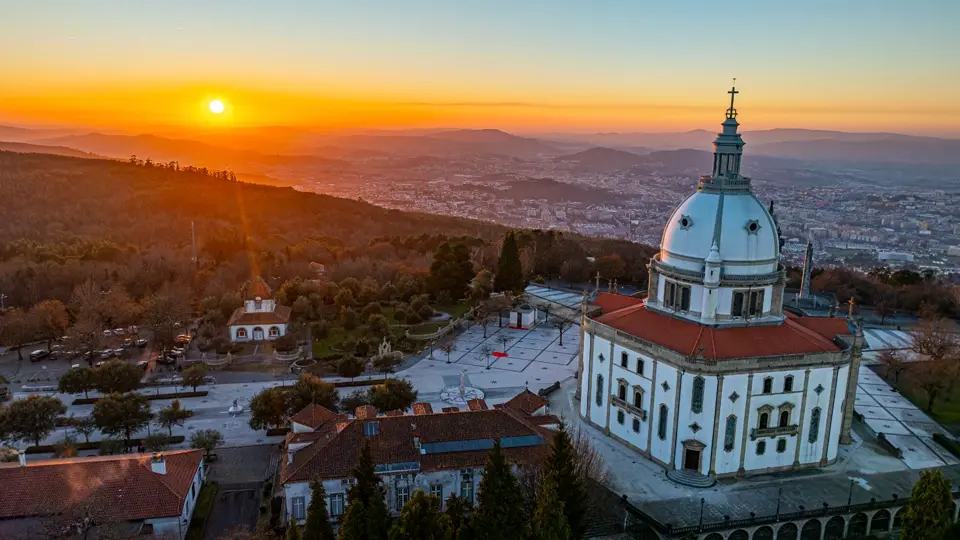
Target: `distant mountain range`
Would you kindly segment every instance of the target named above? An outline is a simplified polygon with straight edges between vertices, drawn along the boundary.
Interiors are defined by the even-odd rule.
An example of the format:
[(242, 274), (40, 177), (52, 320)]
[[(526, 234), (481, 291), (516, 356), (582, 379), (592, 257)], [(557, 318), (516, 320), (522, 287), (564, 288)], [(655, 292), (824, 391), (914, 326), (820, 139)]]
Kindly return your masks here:
[(54, 146), (15, 142), (6, 142), (0, 141), (0, 151), (5, 151), (23, 153), (33, 153), (59, 155), (71, 157), (90, 158), (101, 158), (104, 157), (63, 146)]
[[(355, 160), (386, 160), (383, 165), (389, 166), (410, 160), (401, 166), (414, 166), (422, 158), (441, 160), (499, 157), (523, 160), (553, 160), (571, 165), (573, 172), (609, 172), (669, 160), (682, 169), (702, 169), (698, 153), (658, 155), (657, 151), (694, 149), (699, 152), (711, 152), (716, 132), (701, 129), (678, 133), (611, 133), (577, 134), (549, 133), (534, 137), (519, 136), (494, 129), (471, 129), (376, 131), (354, 134), (321, 132), (283, 126), (183, 133), (177, 138), (151, 134), (123, 135), (96, 133), (80, 134), (68, 129), (34, 129), (0, 126), (0, 141), (32, 144), (59, 149), (36, 148), (30, 151), (62, 154), (68, 149), (121, 159), (134, 155), (156, 161), (177, 161), (187, 164), (262, 174), (272, 167), (301, 166), (340, 168), (348, 166)], [(960, 166), (960, 140), (886, 133), (853, 133), (819, 130), (774, 129), (744, 132), (746, 155), (752, 158), (770, 157), (801, 160), (809, 164), (848, 165), (918, 164), (938, 166)], [(697, 159), (684, 165), (676, 161), (685, 157)]]

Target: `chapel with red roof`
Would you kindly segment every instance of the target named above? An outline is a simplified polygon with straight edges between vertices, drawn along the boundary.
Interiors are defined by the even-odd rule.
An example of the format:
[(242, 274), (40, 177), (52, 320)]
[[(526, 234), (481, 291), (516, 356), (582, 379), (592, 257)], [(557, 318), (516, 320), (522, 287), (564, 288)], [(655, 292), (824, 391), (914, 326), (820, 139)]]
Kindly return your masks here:
[(666, 469), (669, 477), (682, 482), (708, 486), (717, 478), (823, 466), (836, 461), (839, 445), (848, 443), (863, 336), (847, 318), (800, 317), (784, 311), (785, 268), (780, 261), (781, 239), (774, 214), (753, 195), (750, 178), (740, 174), (743, 145), (733, 101), (738, 92), (733, 87), (722, 130), (716, 137), (712, 174), (701, 176), (697, 190), (676, 208), (664, 228), (659, 253), (649, 262), (649, 291), (646, 299), (599, 293), (588, 316), (584, 305), (579, 373), (581, 418)]

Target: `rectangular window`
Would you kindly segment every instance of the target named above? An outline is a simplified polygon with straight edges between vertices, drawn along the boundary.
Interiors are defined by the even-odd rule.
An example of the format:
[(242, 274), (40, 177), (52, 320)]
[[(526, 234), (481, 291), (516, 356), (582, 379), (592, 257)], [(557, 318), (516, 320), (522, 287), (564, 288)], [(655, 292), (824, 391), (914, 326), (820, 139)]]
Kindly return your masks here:
[(750, 309), (749, 316), (753, 317), (757, 317), (761, 316), (763, 312), (764, 297), (764, 293), (763, 289), (758, 291), (751, 291), (751, 296)]
[(634, 394), (633, 405), (638, 408), (642, 409), (643, 405), (643, 392), (640, 390), (635, 390)]
[(442, 505), (443, 501), (443, 486), (440, 484), (435, 484), (430, 486), (430, 495), (437, 497)]
[(644, 371), (644, 361), (638, 357), (637, 362), (637, 366), (636, 370), (638, 374), (643, 375)]
[(410, 487), (397, 487), (396, 492), (396, 511), (401, 511), (403, 507), (409, 499), (410, 491)]
[(626, 352), (622, 352), (621, 355), (621, 367), (627, 368), (629, 360), (628, 355)]
[(305, 497), (292, 497), (292, 503), (291, 508), (292, 518), (295, 520), (300, 520), (305, 519)]
[(344, 501), (344, 494), (340, 493), (336, 494), (331, 494), (329, 497), (329, 511), (331, 516), (339, 516), (343, 515), (345, 510)]
[(735, 292), (733, 296), (733, 302), (731, 310), (731, 315), (734, 317), (744, 317), (744, 298), (745, 294), (742, 292)]
[(691, 290), (689, 286), (681, 286), (680, 289), (680, 296), (679, 309), (682, 311), (689, 311), (690, 307), (691, 295)]
[(676, 288), (676, 284), (671, 281), (666, 281), (664, 289), (664, 297), (663, 302), (666, 306), (670, 307), (674, 307), (674, 300)]
[(786, 439), (778, 439), (777, 444), (777, 453), (781, 453), (785, 452), (787, 447), (787, 443)]
[(764, 294), (763, 289), (758, 291), (740, 292), (735, 292), (733, 298), (733, 302), (731, 310), (731, 316), (741, 318), (749, 318), (761, 316), (763, 312)]
[(364, 435), (370, 437), (378, 435), (378, 422), (369, 422), (364, 424), (363, 425), (363, 429)]
[(765, 449), (766, 443), (765, 441), (758, 441), (756, 447), (756, 454), (758, 455), (762, 455), (765, 453)]
[(466, 500), (473, 502), (473, 483), (472, 476), (465, 473), (462, 476), (461, 480), (460, 497)]
[(667, 281), (665, 286), (664, 305), (669, 308), (680, 311), (687, 311), (690, 309), (691, 295), (691, 290), (689, 286), (680, 285), (673, 282)]

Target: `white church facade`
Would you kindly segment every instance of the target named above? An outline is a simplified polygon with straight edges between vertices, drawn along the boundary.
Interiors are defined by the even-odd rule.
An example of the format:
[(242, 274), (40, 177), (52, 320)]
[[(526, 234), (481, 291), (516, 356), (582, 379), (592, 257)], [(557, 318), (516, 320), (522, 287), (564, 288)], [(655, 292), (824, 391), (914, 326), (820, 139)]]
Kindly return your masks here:
[(244, 294), (244, 305), (234, 311), (227, 323), (229, 329), (231, 341), (235, 342), (274, 340), (285, 334), (290, 320), (291, 309), (286, 306), (278, 305), (273, 298), (271, 289), (262, 278), (258, 276), (251, 281)]
[(733, 90), (722, 132), (716, 137), (713, 172), (700, 178), (698, 189), (675, 210), (664, 229), (660, 251), (649, 263), (649, 296), (644, 300), (600, 293), (590, 317), (583, 315), (580, 360), (580, 414), (584, 420), (681, 478), (738, 476), (828, 465), (837, 458), (839, 445), (848, 442), (863, 335), (847, 319), (799, 317), (784, 311), (782, 301), (786, 278), (780, 259), (780, 237), (774, 215), (752, 193), (750, 179), (739, 174), (743, 143), (738, 130)]

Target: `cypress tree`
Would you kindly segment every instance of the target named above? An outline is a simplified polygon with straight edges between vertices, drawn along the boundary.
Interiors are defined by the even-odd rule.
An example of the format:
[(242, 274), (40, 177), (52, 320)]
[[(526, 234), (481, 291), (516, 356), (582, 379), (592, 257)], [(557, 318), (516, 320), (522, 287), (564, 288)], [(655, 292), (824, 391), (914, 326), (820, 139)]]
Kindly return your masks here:
[(586, 492), (582, 480), (578, 474), (578, 459), (569, 433), (566, 428), (565, 423), (561, 423), (552, 443), (551, 452), (547, 458), (544, 467), (544, 477), (551, 477), (556, 484), (556, 497), (562, 504), (565, 517), (570, 529), (570, 536), (574, 539), (579, 539), (583, 537), (586, 526)]
[(383, 494), (378, 488), (381, 481), (376, 474), (368, 443), (365, 439), (362, 443), (358, 460), (353, 471), (353, 476), (356, 481), (348, 492), (348, 503), (352, 505), (353, 503), (358, 501), (362, 502), (365, 506), (369, 506), (374, 494)]
[(307, 510), (306, 521), (303, 533), (303, 540), (334, 540), (334, 535), (327, 511), (326, 494), (322, 482), (315, 480), (310, 483), (311, 493), (311, 501)]
[(384, 492), (382, 486), (376, 485), (373, 494), (370, 499), (369, 504), (365, 506), (366, 510), (366, 540), (387, 540), (390, 527), (390, 517), (385, 502)]
[(437, 497), (426, 494), (422, 491), (418, 490), (404, 506), (398, 519), (390, 530), (389, 540), (445, 540), (449, 532), (449, 518), (440, 511), (440, 501)]
[(478, 508), (471, 520), (471, 528), (477, 540), (525, 540), (529, 528), (525, 516), (521, 490), (508, 462), (503, 454), (499, 440), (497, 440), (489, 454), (478, 493)]
[(451, 493), (446, 502), (446, 509), (445, 513), (447, 517), (451, 532), (451, 539), (457, 539), (461, 534), (461, 530), (467, 530), (468, 514), (472, 509), (472, 502), (453, 493)]
[(952, 505), (952, 499), (950, 482), (939, 469), (922, 471), (919, 479), (913, 489), (911, 497), (903, 511), (901, 539), (906, 540), (940, 540), (950, 523), (950, 517), (949, 512)]
[(291, 522), (286, 532), (285, 540), (302, 540), (299, 532), (299, 528), (295, 520)]
[(542, 480), (537, 497), (537, 505), (533, 515), (531, 540), (571, 540), (571, 531), (564, 513), (564, 505), (557, 496), (557, 484), (552, 474), (547, 473)]
[(349, 505), (340, 527), (338, 540), (366, 540), (367, 527), (366, 510), (363, 505), (362, 501), (355, 501)]
[(498, 269), (494, 281), (494, 289), (497, 291), (507, 291), (517, 293), (522, 293), (526, 285), (522, 272), (518, 249), (514, 233), (510, 232), (505, 237), (502, 246), (498, 263)]

